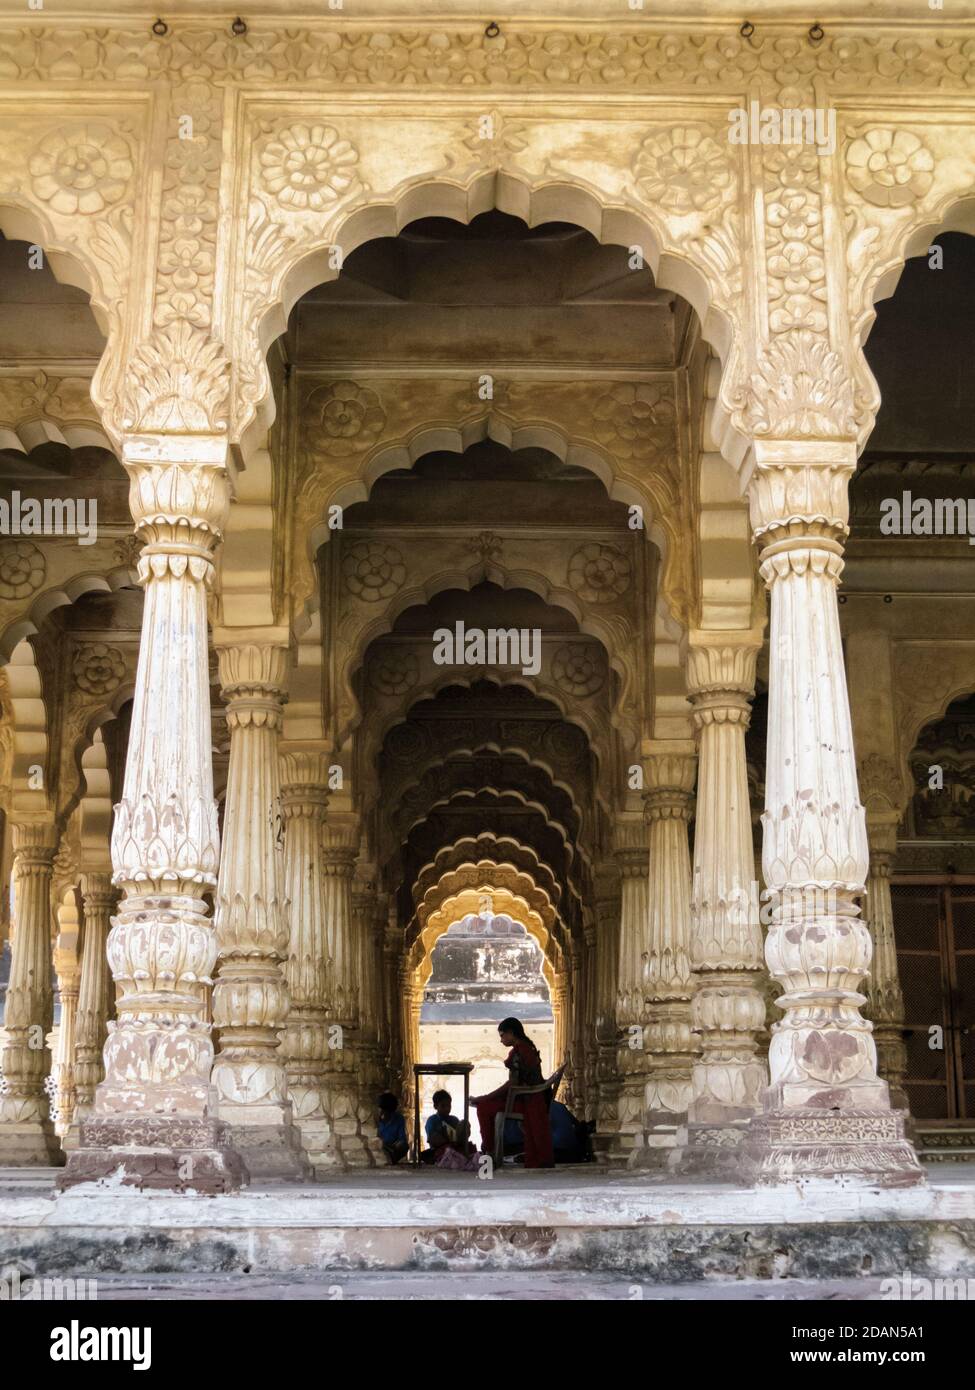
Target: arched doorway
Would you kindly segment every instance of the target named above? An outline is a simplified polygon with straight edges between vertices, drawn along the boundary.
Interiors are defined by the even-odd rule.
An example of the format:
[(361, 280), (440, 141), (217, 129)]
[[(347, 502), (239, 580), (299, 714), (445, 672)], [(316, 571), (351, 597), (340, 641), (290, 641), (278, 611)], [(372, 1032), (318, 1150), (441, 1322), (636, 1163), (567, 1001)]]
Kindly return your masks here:
[[(420, 1054), (423, 1062), (474, 1062), (475, 1093), (484, 1094), (500, 1087), (506, 1081), (505, 1052), (498, 1042), (497, 1025), (504, 1017), (517, 1016), (541, 1053), (544, 1074), (550, 1075), (554, 1064), (555, 1021), (550, 990), (543, 969), (543, 952), (524, 925), (506, 913), (494, 914), (488, 905), (483, 912), (468, 914), (451, 924), (430, 952), (430, 973), (423, 990), (419, 1027)], [(450, 1078), (425, 1077), (421, 1089), (421, 1115), (431, 1114), (433, 1093), (441, 1088), (450, 1090)], [(471, 1112), (472, 1140), (481, 1144), (476, 1114)], [(459, 1086), (451, 1093), (456, 1107), (460, 1104)]]

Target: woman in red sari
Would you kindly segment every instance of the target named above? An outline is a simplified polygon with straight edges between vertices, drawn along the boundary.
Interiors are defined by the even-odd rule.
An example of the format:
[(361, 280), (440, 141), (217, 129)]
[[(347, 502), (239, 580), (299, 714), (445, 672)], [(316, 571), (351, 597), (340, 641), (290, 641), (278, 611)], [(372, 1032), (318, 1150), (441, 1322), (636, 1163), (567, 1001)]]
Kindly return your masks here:
[[(511, 1079), (496, 1091), (482, 1097), (472, 1097), (471, 1102), (476, 1108), (481, 1134), (481, 1152), (493, 1154), (495, 1119), (502, 1114), (509, 1085), (541, 1085), (543, 1080), (540, 1055), (536, 1047), (526, 1036), (521, 1022), (515, 1018), (507, 1018), (500, 1023), (498, 1029), (501, 1043), (511, 1049), (505, 1061)], [(542, 1168), (555, 1166), (545, 1092), (516, 1098), (517, 1111), (523, 1116), (525, 1168)]]

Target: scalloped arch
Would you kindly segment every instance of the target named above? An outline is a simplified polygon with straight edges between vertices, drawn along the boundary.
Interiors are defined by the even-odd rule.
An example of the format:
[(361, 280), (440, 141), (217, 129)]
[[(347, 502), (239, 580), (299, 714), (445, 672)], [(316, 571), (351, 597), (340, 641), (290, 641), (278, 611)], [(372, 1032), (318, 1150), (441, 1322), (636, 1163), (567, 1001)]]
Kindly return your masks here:
[(926, 253), (937, 235), (947, 232), (957, 232), (975, 236), (975, 192), (956, 190), (947, 193), (934, 213), (925, 216), (923, 221), (908, 223), (895, 240), (891, 254), (874, 264), (864, 280), (862, 300), (852, 333), (859, 375), (868, 395), (867, 403), (870, 410), (869, 425), (860, 441), (862, 447), (869, 435), (880, 401), (880, 392), (865, 355), (864, 348), (876, 318), (876, 304), (894, 294), (907, 261)]
[(125, 565), (114, 566), (105, 573), (88, 572), (74, 576), (40, 592), (32, 598), (26, 611), (0, 632), (0, 665), (9, 661), (13, 651), (25, 638), (36, 634), (45, 618), (57, 608), (72, 604), (87, 593), (98, 592), (113, 592), (132, 584), (133, 570)]
[(111, 349), (123, 332), (118, 306), (103, 281), (102, 268), (97, 257), (78, 241), (66, 242), (57, 238), (47, 217), (39, 208), (9, 192), (4, 192), (0, 197), (0, 231), (9, 239), (24, 241), (41, 248), (57, 281), (83, 290), (89, 297), (91, 310), (106, 343), (92, 380), (91, 393), (93, 404), (100, 407), (102, 376), (120, 356)]
[(274, 419), (274, 405), (265, 358), (271, 343), (286, 331), (290, 309), (308, 289), (337, 277), (338, 269), (329, 263), (331, 247), (340, 244), (345, 257), (367, 241), (398, 235), (410, 222), (431, 217), (443, 217), (466, 224), (481, 213), (496, 210), (519, 218), (532, 228), (552, 221), (568, 222), (589, 232), (600, 244), (641, 247), (658, 287), (679, 293), (697, 312), (705, 339), (715, 347), (723, 362), (728, 360), (734, 340), (734, 325), (707, 271), (690, 259), (685, 246), (670, 238), (655, 208), (615, 202), (582, 181), (542, 177), (534, 179), (497, 168), (480, 171), (464, 184), (438, 173), (422, 174), (403, 181), (390, 192), (348, 208), (310, 244), (295, 243), (269, 279), (264, 296), (252, 305), (259, 396), (238, 422), (238, 435), (245, 450), (261, 437)]

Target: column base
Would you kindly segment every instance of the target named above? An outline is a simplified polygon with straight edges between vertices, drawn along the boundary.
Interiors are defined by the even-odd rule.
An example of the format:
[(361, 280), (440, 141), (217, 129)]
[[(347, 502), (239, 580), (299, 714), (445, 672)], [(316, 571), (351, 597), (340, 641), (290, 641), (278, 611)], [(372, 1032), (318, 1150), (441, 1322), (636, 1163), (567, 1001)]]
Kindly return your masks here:
[(678, 1139), (680, 1121), (672, 1123), (656, 1123), (646, 1130), (641, 1144), (631, 1152), (627, 1161), (627, 1167), (631, 1169), (666, 1171)]
[(903, 1114), (893, 1112), (810, 1110), (801, 1112), (777, 1111), (758, 1116), (751, 1122), (744, 1150), (749, 1180), (757, 1185), (824, 1180), (842, 1185), (861, 1183), (872, 1186), (895, 1187), (923, 1184), (927, 1179), (912, 1145), (905, 1136)]
[(744, 1146), (749, 1130), (750, 1117), (722, 1122), (687, 1122), (680, 1130), (669, 1165), (670, 1171), (681, 1176), (706, 1177), (732, 1179), (741, 1177), (744, 1163)]
[(0, 1124), (0, 1167), (42, 1167), (61, 1166), (65, 1161), (64, 1151), (50, 1120), (36, 1121), (6, 1122)]
[(303, 1145), (300, 1130), (288, 1119), (262, 1123), (235, 1123), (232, 1115), (224, 1112), (222, 1116), (231, 1145), (238, 1151), (250, 1175), (252, 1182), (307, 1182), (313, 1179), (313, 1170)]
[(69, 1152), (65, 1169), (58, 1179), (58, 1187), (63, 1190), (84, 1183), (110, 1179), (113, 1184), (151, 1190), (212, 1194), (234, 1191), (247, 1184), (250, 1176), (239, 1154), (230, 1145), (226, 1126), (211, 1118), (136, 1116), (128, 1117), (95, 1117), (81, 1122), (78, 1147)]

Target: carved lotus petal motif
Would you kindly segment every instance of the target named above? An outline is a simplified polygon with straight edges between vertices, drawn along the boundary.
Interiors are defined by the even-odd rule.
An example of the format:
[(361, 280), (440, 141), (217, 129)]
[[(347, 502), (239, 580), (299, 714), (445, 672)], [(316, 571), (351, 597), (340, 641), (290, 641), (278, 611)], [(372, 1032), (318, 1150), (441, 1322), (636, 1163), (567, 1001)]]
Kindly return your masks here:
[(604, 685), (605, 669), (597, 648), (585, 643), (569, 643), (559, 649), (555, 654), (552, 667), (553, 678), (560, 687), (568, 693), (580, 697), (596, 693)]
[(371, 674), (371, 685), (382, 694), (395, 695), (404, 693), (415, 686), (419, 678), (419, 669), (416, 656), (410, 652), (403, 654), (393, 653), (379, 657), (373, 666)]
[(901, 129), (874, 128), (852, 142), (846, 152), (847, 175), (850, 183), (866, 201), (881, 207), (902, 207), (924, 196), (931, 188), (934, 178), (934, 158), (930, 151), (913, 132)]
[(645, 139), (634, 162), (634, 177), (641, 196), (651, 203), (678, 215), (709, 211), (719, 206), (732, 182), (732, 168), (727, 144), (723, 147), (704, 126), (675, 126), (652, 134)]
[(45, 574), (45, 562), (41, 551), (29, 541), (17, 540), (6, 543), (0, 550), (0, 598), (13, 599), (23, 598), (36, 591), (43, 582)]
[(386, 413), (376, 392), (349, 379), (329, 383), (312, 391), (307, 402), (309, 417), (306, 425), (312, 451), (333, 455), (343, 455), (368, 448), (380, 438), (386, 421)]
[(304, 211), (321, 211), (337, 201), (353, 185), (359, 156), (355, 148), (330, 125), (296, 123), (268, 142), (261, 152), (260, 161), (264, 184), (283, 208)]
[(406, 576), (406, 569), (401, 552), (393, 545), (376, 542), (357, 542), (350, 547), (343, 559), (342, 570), (346, 588), (357, 597), (366, 602), (375, 602), (394, 595), (401, 586)]
[(118, 688), (125, 674), (125, 661), (120, 652), (104, 643), (90, 643), (78, 649), (73, 659), (72, 670), (76, 685), (87, 693), (99, 695), (108, 694)]
[(600, 604), (609, 603), (626, 591), (630, 583), (631, 567), (628, 557), (615, 546), (592, 543), (580, 548), (572, 557), (569, 565), (568, 576), (570, 587), (585, 601)]
[(57, 213), (66, 215), (98, 213), (121, 200), (133, 172), (131, 150), (125, 139), (106, 124), (93, 123), (50, 133), (37, 146), (27, 162), (35, 195)]
[(620, 460), (643, 456), (649, 449), (665, 445), (669, 440), (675, 416), (674, 404), (655, 384), (617, 383), (598, 399), (593, 409), (593, 427), (596, 438), (612, 450)]

